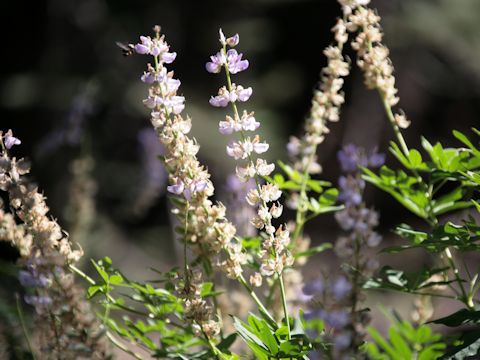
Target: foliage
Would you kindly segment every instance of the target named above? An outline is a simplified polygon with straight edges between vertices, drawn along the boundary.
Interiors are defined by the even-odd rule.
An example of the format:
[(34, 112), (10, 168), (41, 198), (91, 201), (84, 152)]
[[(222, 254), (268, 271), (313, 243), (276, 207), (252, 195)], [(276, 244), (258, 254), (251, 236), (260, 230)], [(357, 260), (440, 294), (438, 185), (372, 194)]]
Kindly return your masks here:
[(392, 319), (387, 338), (383, 337), (374, 327), (370, 326), (368, 331), (373, 340), (365, 344), (365, 350), (371, 360), (409, 360), (413, 359), (424, 360), (432, 360), (439, 359), (443, 354), (446, 346), (441, 340), (441, 335), (433, 332), (431, 328), (427, 325), (422, 325), (415, 327), (409, 322), (404, 320)]

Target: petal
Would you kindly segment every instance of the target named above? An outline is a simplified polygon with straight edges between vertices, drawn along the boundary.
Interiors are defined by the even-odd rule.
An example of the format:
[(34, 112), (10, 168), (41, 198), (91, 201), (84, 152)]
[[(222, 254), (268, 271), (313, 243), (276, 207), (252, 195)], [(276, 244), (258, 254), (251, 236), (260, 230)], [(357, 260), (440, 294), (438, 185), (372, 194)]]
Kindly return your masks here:
[(180, 195), (184, 190), (184, 186), (183, 182), (179, 181), (177, 183), (173, 185), (167, 186), (167, 191), (174, 194)]
[(151, 51), (151, 55), (156, 56), (158, 56), (161, 52), (161, 51), (160, 47), (156, 46), (154, 46), (153, 48), (152, 46), (150, 53)]
[(251, 87), (249, 87), (244, 89), (243, 89), (237, 92), (238, 96), (238, 100), (243, 102), (247, 101), (250, 97), (252, 95), (253, 91)]
[(228, 105), (229, 99), (224, 97), (225, 96), (216, 96), (214, 97), (212, 96), (209, 101), (209, 102), (212, 106), (219, 107), (225, 107)]
[(239, 41), (239, 35), (238, 33), (233, 36), (228, 38), (226, 41), (229, 46), (233, 47), (237, 45), (238, 45)]
[(221, 65), (218, 64), (213, 62), (207, 62), (206, 65), (206, 70), (211, 73), (219, 73), (221, 70)]
[(219, 132), (223, 135), (228, 135), (233, 133), (234, 129), (231, 122), (226, 121), (222, 121), (220, 122), (219, 123)]
[(255, 143), (254, 145), (253, 143), (253, 148), (256, 153), (259, 154), (266, 152), (269, 148), (269, 144), (267, 143)]
[(173, 62), (175, 59), (177, 55), (177, 53), (175, 52), (166, 52), (162, 54), (162, 59), (165, 63), (169, 64)]
[(139, 54), (149, 54), (150, 52), (150, 48), (142, 44), (136, 44), (134, 48), (136, 53)]

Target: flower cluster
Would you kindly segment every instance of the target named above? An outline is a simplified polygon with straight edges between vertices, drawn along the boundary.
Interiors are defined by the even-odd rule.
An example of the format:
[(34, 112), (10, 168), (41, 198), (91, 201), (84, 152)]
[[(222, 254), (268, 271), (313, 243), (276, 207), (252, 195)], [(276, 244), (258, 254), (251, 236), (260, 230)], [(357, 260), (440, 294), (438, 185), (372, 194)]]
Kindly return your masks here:
[(219, 30), (221, 49), (216, 55), (211, 57), (212, 61), (207, 63), (206, 70), (213, 73), (219, 73), (222, 67), (225, 71), (228, 85), (220, 88), (218, 95), (210, 99), (210, 105), (224, 107), (231, 103), (233, 111), (233, 116), (227, 115), (224, 121), (220, 121), (219, 130), (221, 134), (239, 133), (239, 139), (230, 142), (226, 148), (227, 154), (236, 160), (245, 160), (246, 164), (236, 167), (236, 173), (239, 179), (244, 182), (254, 179), (256, 183), (256, 187), (249, 190), (246, 196), (246, 202), (258, 211), (250, 222), (259, 230), (265, 229), (266, 237), (262, 245), (260, 274), (253, 275), (250, 280), (252, 285), (261, 286), (261, 275), (266, 276), (282, 273), (285, 266), (290, 266), (293, 262), (293, 258), (287, 248), (290, 243), (290, 234), (284, 225), (276, 228), (272, 224), (272, 220), (281, 216), (283, 207), (277, 200), (281, 197), (282, 193), (276, 185), (270, 183), (262, 184), (261, 177), (270, 175), (274, 169), (274, 164), (269, 164), (266, 160), (255, 157), (269, 150), (269, 144), (261, 140), (259, 135), (248, 136), (246, 132), (257, 130), (260, 124), (254, 117), (254, 113), (244, 111), (241, 116), (235, 102), (249, 100), (253, 90), (231, 82), (230, 75), (246, 69), (249, 61), (242, 59), (243, 55), (232, 49), (227, 50), (227, 46), (234, 47), (240, 42), (238, 34), (227, 39), (221, 30)]
[(339, 120), (340, 107), (344, 101), (344, 95), (341, 90), (344, 82), (343, 78), (349, 74), (349, 65), (342, 54), (343, 45), (347, 42), (348, 38), (345, 22), (339, 18), (332, 30), (335, 35), (336, 45), (325, 48), (324, 53), (328, 60), (327, 66), (322, 69), (319, 87), (314, 93), (310, 113), (305, 123), (304, 134), (301, 139), (292, 136), (287, 146), (288, 152), (293, 161), (294, 168), (302, 173), (311, 174), (320, 173), (321, 167), (317, 161), (316, 149), (319, 144), (323, 142), (325, 134), (329, 132), (327, 125), (329, 121), (334, 122)]
[[(148, 65), (147, 70), (141, 77), (142, 81), (150, 85), (148, 98), (144, 100), (145, 106), (151, 109), (151, 122), (164, 149), (164, 164), (169, 175), (169, 185), (166, 190), (178, 197), (175, 211), (182, 225), (183, 241), (193, 246), (193, 250), (206, 261), (213, 262), (223, 249), (228, 255), (223, 267), (228, 277), (236, 278), (242, 274), (242, 265), (246, 263), (246, 256), (242, 253), (241, 245), (234, 238), (236, 231), (235, 226), (226, 220), (225, 215), (226, 209), (221, 203), (213, 204), (209, 197), (213, 195), (214, 189), (209, 173), (199, 162), (196, 155), (200, 149), (195, 140), (188, 137), (191, 127), (191, 118), (182, 118), (181, 113), (184, 108), (184, 97), (177, 94), (181, 81), (173, 78), (173, 73), (164, 66), (174, 61), (175, 53), (171, 53), (163, 35), (160, 37), (160, 26), (155, 26), (156, 37), (152, 39), (144, 36), (140, 37), (141, 42), (135, 45), (135, 51), (140, 54), (153, 55), (155, 65)], [(206, 311), (206, 303), (198, 291), (189, 291), (184, 294), (188, 316), (196, 322), (207, 336), (217, 335), (218, 323), (213, 318), (213, 311)], [(186, 264), (184, 281), (189, 287), (193, 280), (190, 270)]]
[(157, 25), (155, 29), (156, 35), (153, 39), (145, 36), (140, 37), (141, 42), (135, 45), (135, 51), (140, 54), (146, 54), (154, 56), (155, 66), (149, 64), (145, 73), (141, 76), (141, 80), (150, 85), (148, 98), (144, 100), (144, 104), (151, 110), (151, 122), (164, 149), (164, 163), (169, 175), (170, 185), (166, 188), (171, 194), (178, 195), (183, 203), (177, 211), (182, 224), (186, 224), (185, 220), (188, 216), (188, 225), (185, 231), (185, 241), (197, 245), (196, 250), (209, 256), (217, 253), (232, 241), (235, 231), (234, 226), (225, 220), (225, 207), (220, 204), (214, 205), (209, 198), (213, 194), (214, 190), (208, 171), (199, 163), (196, 156), (200, 147), (188, 135), (191, 129), (191, 118), (184, 119), (180, 114), (184, 108), (184, 97), (177, 94), (181, 81), (173, 78), (173, 72), (166, 69), (165, 64), (173, 63), (176, 53), (169, 51), (169, 47), (160, 33), (160, 29)]
[(84, 356), (94, 359), (103, 359), (107, 356), (102, 332), (88, 304), (84, 299), (84, 293), (73, 283), (73, 276), (65, 270), (69, 264), (78, 261), (83, 251), (73, 249), (70, 242), (56, 221), (47, 216), (49, 211), (44, 198), (38, 191), (36, 186), (30, 182), (25, 175), (29, 172), (29, 165), (23, 159), (19, 160), (10, 157), (8, 151), (14, 145), (20, 144), (20, 140), (14, 137), (10, 130), (4, 136), (0, 131), (0, 190), (8, 192), (11, 207), (22, 224), (18, 225), (12, 215), (0, 210), (0, 239), (9, 241), (20, 250), (19, 265), (25, 266), (25, 270), (20, 272), (19, 279), (29, 292), (25, 297), (25, 301), (35, 307), (38, 323), (42, 330), (42, 351), (54, 357), (73, 358)]
[[(305, 285), (303, 289), (303, 296), (307, 301), (309, 309), (305, 314), (306, 319), (319, 319), (323, 320), (327, 330), (323, 335), (323, 341), (332, 344), (331, 348), (327, 350), (328, 354), (325, 358), (338, 359), (345, 359), (358, 358), (356, 353), (351, 350), (355, 335), (353, 315), (350, 309), (352, 305), (351, 297), (353, 287), (350, 281), (344, 276), (340, 276), (334, 279), (326, 280), (318, 279)], [(320, 353), (316, 353), (309, 357), (313, 359), (321, 359)], [(321, 334), (310, 334), (316, 336)], [(368, 315), (362, 314), (365, 318)]]
[(368, 152), (353, 145), (347, 145), (337, 154), (341, 167), (348, 175), (339, 178), (339, 185), (341, 192), (339, 198), (345, 205), (345, 209), (335, 214), (336, 219), (342, 229), (346, 231), (346, 235), (339, 238), (335, 245), (335, 252), (344, 262), (352, 265), (344, 271), (353, 287), (349, 298), (351, 309), (351, 325), (355, 330), (352, 334), (350, 349), (354, 354), (363, 341), (366, 333), (365, 329), (369, 319), (358, 306), (364, 299), (364, 295), (361, 290), (364, 284), (378, 266), (378, 262), (368, 256), (367, 249), (377, 247), (381, 241), (381, 237), (374, 229), (378, 224), (378, 214), (375, 210), (367, 208), (363, 200), (363, 192), (365, 185), (360, 173), (360, 167), (368, 167), (375, 168), (383, 165), (385, 158), (384, 154), (379, 154), (375, 150)]
[[(358, 57), (357, 64), (362, 70), (364, 74), (365, 85), (369, 88), (378, 90), (386, 106), (390, 107), (394, 106), (399, 102), (398, 91), (395, 85), (394, 69), (391, 61), (389, 57), (389, 50), (386, 46), (382, 44), (383, 33), (380, 24), (380, 18), (372, 9), (366, 8), (360, 5), (366, 5), (368, 1), (364, 3), (357, 2), (357, 6), (354, 7), (354, 11), (348, 14), (347, 28), (349, 32), (358, 33), (356, 37), (352, 42), (352, 47), (357, 53)], [(411, 122), (406, 119), (404, 114), (400, 112), (394, 115), (391, 120), (400, 128), (407, 128)], [(342, 3), (343, 0), (338, 0)]]
[(220, 331), (220, 325), (217, 321), (213, 319), (213, 313), (212, 308), (201, 296), (202, 285), (201, 272), (192, 272), (191, 269), (187, 269), (188, 273), (184, 280), (184, 283), (179, 286), (177, 290), (180, 292), (180, 296), (185, 299), (184, 317), (186, 321), (193, 325), (193, 328), (197, 331), (199, 335), (203, 333), (209, 338), (215, 337)]

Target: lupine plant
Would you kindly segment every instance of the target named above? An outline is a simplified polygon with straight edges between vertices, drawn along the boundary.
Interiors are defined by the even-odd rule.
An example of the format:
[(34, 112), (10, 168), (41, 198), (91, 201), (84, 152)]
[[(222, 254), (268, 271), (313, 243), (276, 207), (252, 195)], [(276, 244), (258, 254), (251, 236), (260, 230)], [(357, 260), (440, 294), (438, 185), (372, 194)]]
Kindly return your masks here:
[[(469, 136), (454, 130), (453, 135), (460, 143), (456, 149), (421, 138), (422, 150), (409, 147), (402, 133), (411, 124), (403, 111), (397, 109), (399, 98), (394, 73), (377, 12), (368, 7), (369, 0), (338, 0), (343, 12), (333, 27), (334, 41), (323, 51), (328, 61), (321, 74), (302, 133), (291, 137), (286, 147), (289, 158), (272, 164), (264, 158), (270, 144), (257, 133), (262, 121), (247, 104), (254, 93), (252, 87), (237, 83), (236, 74), (248, 70), (250, 63), (240, 51), (240, 35), (227, 36), (219, 29), (219, 47), (206, 63), (206, 72), (223, 77), (224, 84), (207, 102), (217, 109), (219, 134), (228, 137), (226, 156), (232, 158), (228, 188), (232, 195), (226, 203), (231, 209), (215, 199), (215, 188), (206, 165), (198, 161), (199, 145), (189, 134), (194, 122), (184, 113), (185, 99), (180, 93), (180, 83), (170, 68), (178, 55), (170, 49), (158, 25), (151, 36), (141, 36), (138, 43), (129, 45), (125, 50), (149, 60), (140, 80), (145, 84), (145, 106), (150, 110), (150, 127), (140, 134), (148, 185), (134, 208), (141, 212), (163, 191), (169, 194), (176, 236), (182, 247), (183, 261), (170, 271), (153, 270), (154, 281), (136, 281), (116, 267), (108, 256), (90, 262), (97, 275), (90, 277), (76, 265), (83, 255), (80, 232), (73, 231), (71, 240), (50, 215), (43, 195), (28, 177), (29, 163), (12, 155), (21, 142), (10, 130), (0, 134), (0, 188), (7, 202), (0, 202), (0, 238), (18, 249), (18, 280), (24, 288), (23, 302), (33, 307), (38, 330), (32, 340), (19, 310), (30, 356), (40, 359), (105, 359), (113, 357), (115, 347), (136, 359), (335, 359), (477, 359), (480, 347), (479, 275), (462, 261), (465, 253), (480, 251), (480, 229), (475, 216), (480, 209), (477, 189), (480, 185), (480, 131), (474, 128)], [(355, 63), (363, 74), (366, 87), (378, 93), (394, 136), (388, 150), (397, 168), (384, 165), (387, 155), (376, 149), (364, 149), (350, 143), (337, 153), (342, 173), (337, 184), (318, 178), (323, 170), (316, 153), (329, 131), (330, 122), (339, 122), (344, 101), (343, 84)], [(401, 222), (392, 230), (405, 243), (380, 250), (403, 257), (417, 248), (430, 256), (432, 265), (414, 273), (386, 266), (379, 269), (378, 253), (382, 238), (376, 229), (382, 217), (367, 201), (363, 191), (370, 185), (377, 187), (426, 223), (420, 229)], [(417, 312), (412, 322), (395, 313), (386, 315), (392, 324), (386, 336), (369, 323), (376, 310), (364, 305), (369, 292), (377, 290), (410, 293)], [(312, 247), (306, 224), (322, 214), (335, 217), (339, 227), (337, 240)], [(317, 262), (322, 251), (333, 251), (341, 263), (337, 269), (325, 269), (310, 281), (303, 281), (302, 268), (307, 261)], [(457, 311), (437, 319), (431, 305), (435, 297), (458, 301)], [(227, 297), (232, 288), (244, 298), (243, 311), (232, 305), (236, 300)], [(77, 164), (78, 189), (82, 189), (84, 168)], [(81, 223), (86, 211), (76, 211), (72, 223)], [(357, 59), (346, 58), (344, 46), (350, 46)], [(88, 286), (86, 291), (74, 280), (75, 276)]]

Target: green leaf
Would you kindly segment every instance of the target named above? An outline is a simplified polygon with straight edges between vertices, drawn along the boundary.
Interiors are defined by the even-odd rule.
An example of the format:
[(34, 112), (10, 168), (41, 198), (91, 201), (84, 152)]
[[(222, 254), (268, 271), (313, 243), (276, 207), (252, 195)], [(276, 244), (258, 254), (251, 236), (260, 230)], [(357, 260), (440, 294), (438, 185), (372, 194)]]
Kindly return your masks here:
[(396, 352), (394, 348), (389, 344), (387, 340), (385, 340), (377, 330), (371, 326), (367, 328), (370, 335), (375, 342), (390, 356), (392, 360), (403, 360)]
[(393, 327), (392, 326), (389, 330), (389, 334), (390, 340), (396, 351), (396, 353), (406, 360), (412, 359), (412, 353), (407, 343), (402, 337), (397, 330)]
[(239, 319), (238, 318), (233, 316), (234, 322), (234, 326), (238, 333), (244, 340), (248, 344), (253, 343), (264, 350), (265, 350), (265, 354), (268, 355), (268, 350), (267, 348), (260, 339), (257, 335), (256, 332), (254, 333), (251, 327), (244, 323)]
[(476, 324), (480, 323), (480, 311), (474, 311), (467, 309), (462, 309), (448, 316), (438, 319), (431, 321), (433, 323), (445, 325), (449, 327), (456, 327), (467, 324)]
[(124, 280), (122, 276), (119, 274), (113, 274), (115, 275), (111, 275), (109, 279), (110, 283), (114, 285), (118, 285), (123, 284)]
[(470, 207), (474, 204), (468, 201), (460, 201), (465, 195), (466, 191), (467, 190), (460, 186), (455, 189), (449, 193), (437, 199), (432, 201), (433, 211), (434, 214), (437, 215), (443, 214), (455, 210), (462, 209)]
[(480, 152), (472, 143), (464, 134), (456, 130), (453, 130), (453, 135), (470, 149), (473, 151), (476, 156), (480, 156)]
[(105, 283), (108, 283), (109, 279), (108, 273), (104, 270), (103, 266), (101, 266), (101, 261), (98, 262), (98, 264), (93, 260), (91, 260), (92, 263), (99, 275), (101, 276)]
[(233, 344), (235, 341), (237, 337), (237, 335), (236, 333), (232, 333), (221, 341), (217, 346), (217, 348), (223, 352), (227, 352)]
[(277, 340), (272, 332), (272, 331), (264, 321), (263, 323), (262, 321), (260, 330), (261, 338), (263, 342), (268, 348), (270, 350), (271, 354), (275, 356), (278, 352), (279, 350), (279, 346)]

